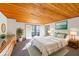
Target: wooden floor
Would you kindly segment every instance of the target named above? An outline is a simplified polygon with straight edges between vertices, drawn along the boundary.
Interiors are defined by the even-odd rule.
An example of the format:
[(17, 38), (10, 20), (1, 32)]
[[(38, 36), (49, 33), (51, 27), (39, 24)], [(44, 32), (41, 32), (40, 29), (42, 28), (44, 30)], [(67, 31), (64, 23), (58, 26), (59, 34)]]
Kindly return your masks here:
[[(12, 51), (12, 56), (29, 56), (28, 50), (27, 49), (23, 50), (22, 51), (23, 47), (31, 40), (26, 40), (22, 42), (18, 42), (14, 48), (13, 53)], [(75, 49), (67, 46), (66, 48), (70, 51), (65, 55), (68, 56), (79, 56), (79, 49)]]

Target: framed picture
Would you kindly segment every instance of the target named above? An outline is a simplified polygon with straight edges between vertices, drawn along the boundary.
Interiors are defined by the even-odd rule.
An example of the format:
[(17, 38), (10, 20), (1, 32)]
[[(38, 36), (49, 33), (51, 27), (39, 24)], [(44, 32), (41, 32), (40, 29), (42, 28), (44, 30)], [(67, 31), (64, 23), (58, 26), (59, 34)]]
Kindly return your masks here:
[(6, 31), (6, 24), (4, 23), (1, 24), (1, 29), (2, 33), (5, 33)]
[(68, 28), (68, 21), (66, 20), (62, 20), (64, 21), (60, 21), (56, 23), (55, 24), (55, 29), (58, 30), (67, 30)]

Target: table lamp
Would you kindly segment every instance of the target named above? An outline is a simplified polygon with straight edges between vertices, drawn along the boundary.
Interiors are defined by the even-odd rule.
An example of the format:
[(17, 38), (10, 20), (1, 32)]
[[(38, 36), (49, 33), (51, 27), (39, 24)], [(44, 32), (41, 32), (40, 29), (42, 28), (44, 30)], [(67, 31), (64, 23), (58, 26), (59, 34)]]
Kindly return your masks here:
[(51, 30), (48, 30), (49, 35), (53, 35), (54, 30), (53, 29), (49, 29)]
[(77, 31), (72, 31), (74, 30), (70, 31), (70, 35), (73, 40), (75, 40), (76, 34), (77, 36)]

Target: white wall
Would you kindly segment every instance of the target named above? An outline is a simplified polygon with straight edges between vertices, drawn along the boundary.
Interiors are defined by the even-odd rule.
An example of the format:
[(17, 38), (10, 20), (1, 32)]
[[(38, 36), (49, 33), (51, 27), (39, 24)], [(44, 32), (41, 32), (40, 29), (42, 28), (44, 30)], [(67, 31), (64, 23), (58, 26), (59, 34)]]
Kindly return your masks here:
[(7, 28), (8, 34), (16, 34), (17, 27), (18, 28), (22, 28), (23, 30), (23, 36), (24, 38), (26, 34), (25, 31), (25, 23), (20, 22), (16, 22), (16, 20), (14, 19), (8, 19), (7, 22), (8, 27)]
[(51, 23), (53, 24), (50, 24), (50, 29), (56, 30), (55, 29), (55, 23)]
[(1, 23), (7, 22), (7, 18), (4, 14), (0, 12), (0, 23), (3, 22)]
[(74, 29), (72, 28), (77, 29), (77, 33), (78, 31), (77, 35), (79, 36), (79, 17), (75, 17), (75, 18), (68, 19), (68, 29)]
[(1, 24), (4, 23), (5, 23), (6, 27), (6, 30), (5, 35), (7, 32), (7, 17), (3, 14), (0, 12), (0, 34), (4, 34), (3, 33), (1, 30)]
[(26, 24), (26, 39), (31, 39), (32, 37), (32, 25), (30, 24)]
[(16, 33), (16, 20), (14, 19), (8, 19), (7, 22), (7, 32), (8, 34), (12, 34), (15, 35)]
[(79, 28), (79, 17), (74, 18), (68, 19), (68, 23), (69, 27), (68, 25), (69, 30), (71, 28)]

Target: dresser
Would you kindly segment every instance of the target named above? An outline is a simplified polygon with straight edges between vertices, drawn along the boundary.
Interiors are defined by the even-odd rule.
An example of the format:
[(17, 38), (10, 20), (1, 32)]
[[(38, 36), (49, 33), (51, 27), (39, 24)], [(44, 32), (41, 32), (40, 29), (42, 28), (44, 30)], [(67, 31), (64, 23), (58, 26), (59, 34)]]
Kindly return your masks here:
[(0, 56), (10, 56), (12, 53), (14, 47), (16, 43), (16, 39), (15, 36), (11, 36), (13, 37), (6, 38), (8, 39), (6, 43), (3, 43), (1, 47), (0, 48)]
[(76, 49), (79, 48), (79, 40), (74, 39), (76, 40), (70, 39), (68, 42), (68, 46), (69, 46)]

